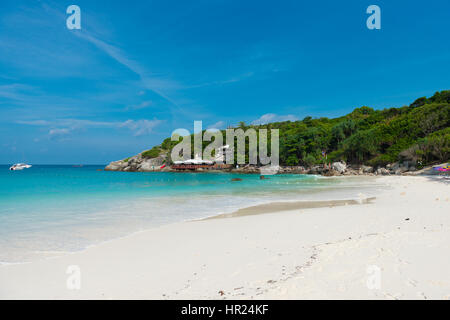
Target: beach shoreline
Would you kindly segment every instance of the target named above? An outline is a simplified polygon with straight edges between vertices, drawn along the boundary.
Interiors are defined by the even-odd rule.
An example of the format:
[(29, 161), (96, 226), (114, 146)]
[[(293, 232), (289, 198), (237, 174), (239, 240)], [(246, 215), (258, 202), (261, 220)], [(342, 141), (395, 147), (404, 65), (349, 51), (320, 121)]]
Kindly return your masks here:
[[(374, 199), (346, 200), (350, 205), (340, 202), (309, 203), (305, 208), (305, 202), (279, 203), (245, 208), (230, 214), (199, 220), (166, 225), (103, 243), (75, 253), (30, 263), (0, 266), (0, 299), (242, 299), (303, 299), (314, 298), (337, 299), (377, 299), (394, 298), (403, 299), (450, 299), (450, 263), (444, 253), (450, 250), (450, 203), (448, 197), (448, 180), (426, 177), (393, 176), (376, 178), (389, 188)], [(72, 290), (66, 286), (71, 274), (67, 273), (69, 266), (78, 266), (81, 274), (81, 288)], [(381, 288), (368, 288), (368, 269), (381, 272)]]
[[(278, 175), (263, 180), (259, 176), (233, 175), (233, 177), (242, 179), (234, 183), (228, 174), (213, 174), (209, 175), (191, 174), (187, 176), (169, 173), (134, 174), (97, 172), (95, 168), (77, 169), (62, 167), (51, 170), (36, 166), (33, 171), (26, 172), (18, 178), (14, 175), (5, 175), (11, 185), (17, 185), (17, 189), (28, 188), (27, 197), (18, 197), (17, 193), (10, 191), (3, 193), (2, 206), (0, 210), (0, 223), (3, 227), (0, 237), (0, 264), (29, 262), (62, 255), (68, 252), (79, 252), (89, 247), (163, 225), (205, 218), (226, 213), (232, 213), (238, 209), (280, 201), (288, 201), (356, 198), (362, 186), (369, 195), (376, 195), (376, 189), (380, 186), (373, 186), (371, 178), (353, 177), (340, 179), (301, 175)], [(33, 190), (27, 183), (30, 177), (40, 180), (44, 187), (39, 190)], [(64, 180), (81, 177), (75, 185), (67, 187)], [(56, 195), (51, 192), (56, 187), (62, 192)]]

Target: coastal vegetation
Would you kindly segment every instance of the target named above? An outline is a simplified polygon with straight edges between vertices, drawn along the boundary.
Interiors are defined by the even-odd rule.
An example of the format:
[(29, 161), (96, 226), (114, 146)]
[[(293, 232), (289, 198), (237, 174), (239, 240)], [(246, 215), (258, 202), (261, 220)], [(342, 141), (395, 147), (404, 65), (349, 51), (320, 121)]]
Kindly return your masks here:
[[(408, 106), (378, 110), (365, 106), (355, 109), (350, 113), (344, 116), (332, 119), (324, 117), (318, 118), (306, 117), (302, 120), (278, 122), (259, 125), (247, 125), (241, 121), (237, 127), (246, 130), (250, 128), (261, 129), (279, 129), (280, 147), (280, 165), (291, 166), (311, 166), (327, 162), (344, 161), (348, 163), (365, 164), (376, 167), (399, 161), (409, 161), (421, 166), (434, 163), (448, 161), (450, 153), (450, 90), (435, 93), (432, 97), (420, 97)], [(167, 138), (160, 145), (142, 153), (142, 157), (149, 158), (156, 158), (162, 153), (169, 154), (172, 149), (178, 142)], [(203, 141), (204, 148), (211, 142)], [(222, 130), (222, 134), (225, 140), (226, 131)], [(248, 151), (248, 141), (246, 141), (246, 150)], [(270, 148), (270, 133), (268, 144)]]
[(143, 152), (141, 154), (143, 158), (154, 158), (158, 157), (161, 152), (161, 148), (162, 147), (156, 146), (151, 149)]

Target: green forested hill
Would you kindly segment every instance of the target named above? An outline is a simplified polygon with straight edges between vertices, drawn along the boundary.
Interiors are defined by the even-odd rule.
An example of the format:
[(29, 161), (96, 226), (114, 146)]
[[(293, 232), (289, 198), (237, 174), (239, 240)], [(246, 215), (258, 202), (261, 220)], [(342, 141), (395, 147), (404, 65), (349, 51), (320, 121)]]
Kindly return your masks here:
[[(255, 126), (240, 123), (241, 129), (256, 128), (279, 129), (280, 137), (280, 165), (302, 165), (311, 166), (325, 161), (321, 154), (324, 149), (328, 154), (328, 161), (343, 160), (350, 163), (368, 164), (374, 166), (380, 166), (400, 160), (409, 160), (424, 165), (435, 162), (447, 161), (450, 153), (450, 90), (435, 93), (431, 98), (421, 97), (408, 106), (379, 110), (375, 110), (369, 107), (361, 107), (342, 117), (331, 119), (323, 117), (315, 119), (307, 117), (300, 121), (287, 121)], [(178, 142), (172, 142), (169, 137), (161, 145), (143, 153), (143, 156), (153, 157), (158, 154), (160, 149), (169, 150)]]

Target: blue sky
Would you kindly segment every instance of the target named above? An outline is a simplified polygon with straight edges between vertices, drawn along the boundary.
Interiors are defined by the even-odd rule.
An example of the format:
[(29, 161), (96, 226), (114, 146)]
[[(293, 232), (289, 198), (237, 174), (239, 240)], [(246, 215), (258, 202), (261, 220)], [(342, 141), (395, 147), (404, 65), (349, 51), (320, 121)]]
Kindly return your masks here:
[[(62, 1), (1, 0), (0, 8), (0, 163), (70, 164), (79, 163), (102, 164), (132, 155), (159, 143), (175, 129), (186, 128), (193, 131), (193, 120), (202, 120), (205, 129), (210, 126), (222, 128), (243, 121), (250, 123), (325, 116), (332, 117), (346, 114), (356, 107), (367, 105), (375, 108), (396, 107), (408, 104), (418, 97), (431, 95), (438, 90), (450, 89), (450, 44), (448, 40), (450, 15), (449, 1), (292, 1), (197, 1)], [(66, 7), (76, 3), (81, 9), (81, 30), (69, 30), (66, 26)], [(381, 7), (381, 30), (369, 30), (366, 26), (366, 9), (371, 3)]]

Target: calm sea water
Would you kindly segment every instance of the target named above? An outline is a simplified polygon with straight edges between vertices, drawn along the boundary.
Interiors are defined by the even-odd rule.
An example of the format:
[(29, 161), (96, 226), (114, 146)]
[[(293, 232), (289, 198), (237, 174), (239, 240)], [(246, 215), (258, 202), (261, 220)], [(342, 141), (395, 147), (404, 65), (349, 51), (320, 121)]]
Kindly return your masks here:
[[(258, 175), (248, 175), (217, 173), (134, 173), (101, 171), (102, 166), (37, 166), (21, 171), (9, 171), (7, 166), (0, 166), (0, 263), (22, 262), (80, 250), (103, 241), (127, 235), (135, 232), (169, 223), (201, 218), (227, 212), (231, 212), (239, 208), (272, 201), (289, 200), (356, 198), (362, 187), (366, 187), (366, 193), (376, 192), (372, 184), (360, 178), (334, 179), (303, 175), (276, 175), (267, 180), (260, 180)], [(243, 181), (231, 182), (231, 178), (241, 178)]]

